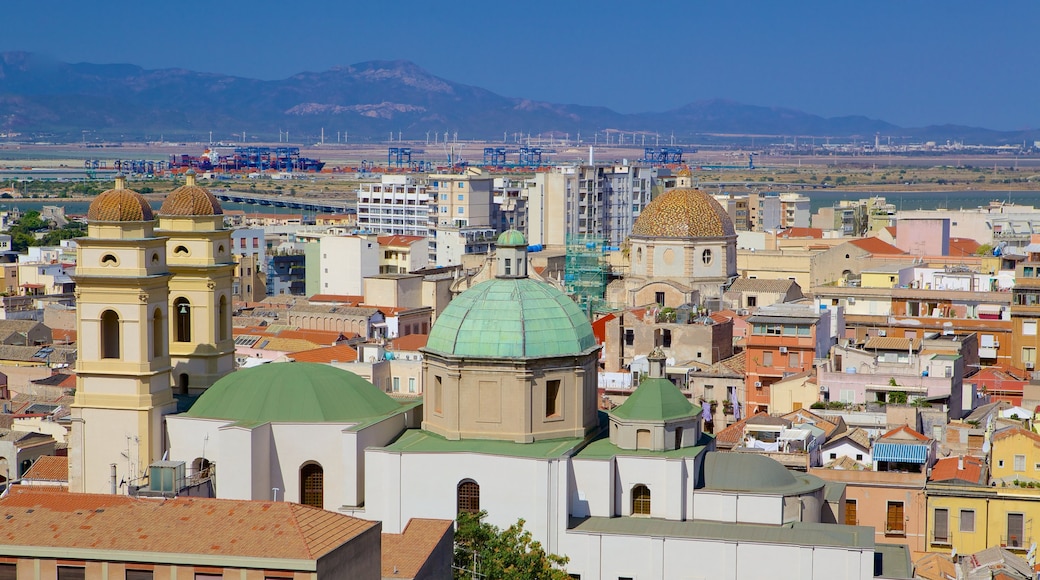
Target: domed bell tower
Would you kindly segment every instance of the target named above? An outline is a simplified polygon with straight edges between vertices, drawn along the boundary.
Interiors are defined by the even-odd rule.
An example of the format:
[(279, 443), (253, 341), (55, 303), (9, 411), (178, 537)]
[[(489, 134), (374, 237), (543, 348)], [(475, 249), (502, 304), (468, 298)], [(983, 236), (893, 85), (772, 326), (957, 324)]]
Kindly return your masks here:
[[(76, 300), (77, 304), (78, 359), (76, 364), (77, 388), (71, 411), (72, 428), (69, 452), (69, 485), (72, 492), (111, 493), (114, 484), (137, 484), (151, 462), (162, 457), (162, 416), (176, 410), (172, 393), (167, 338), (168, 305), (169, 301), (165, 239), (155, 235), (153, 213), (147, 201), (138, 193), (126, 188), (125, 177), (117, 176), (115, 187), (100, 194), (88, 209), (88, 236), (77, 240)], [(127, 487), (120, 485), (117, 492), (126, 493)]]
[(234, 345), (231, 333), (232, 275), (234, 268), (231, 251), (231, 231), (225, 227), (220, 203), (209, 191), (197, 184), (195, 172), (189, 169), (186, 184), (169, 194), (158, 213), (160, 231), (166, 238), (166, 253), (172, 277), (169, 284), (169, 343), (175, 393), (184, 395), (201, 393), (220, 378), (233, 370)]

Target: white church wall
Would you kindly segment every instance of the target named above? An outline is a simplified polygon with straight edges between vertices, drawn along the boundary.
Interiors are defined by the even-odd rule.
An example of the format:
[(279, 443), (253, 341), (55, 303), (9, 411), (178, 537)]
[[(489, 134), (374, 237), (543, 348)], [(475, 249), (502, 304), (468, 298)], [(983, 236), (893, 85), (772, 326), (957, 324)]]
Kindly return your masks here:
[[(353, 483), (353, 471), (357, 468), (353, 461), (347, 461), (348, 456), (353, 458), (353, 453), (348, 453), (356, 443), (352, 433), (343, 433), (350, 425), (345, 423), (281, 423), (272, 425), (273, 453), (277, 463), (271, 465), (272, 487), (280, 487), (285, 501), (301, 502), (300, 470), (306, 463), (315, 462), (322, 466), (325, 485), (323, 499), (324, 509), (333, 510), (344, 504), (351, 505), (347, 500), (351, 489), (356, 493), (356, 483), (344, 484), (349, 478)], [(268, 489), (268, 498), (272, 490)]]
[(353, 475), (345, 478), (344, 485), (346, 496), (341, 505), (352, 506), (360, 506), (366, 502), (365, 485), (366, 472), (365, 451), (368, 447), (379, 447), (388, 444), (401, 434), (406, 428), (406, 413), (400, 413), (360, 429), (346, 432), (353, 433), (353, 445), (344, 445), (343, 451), (345, 463), (351, 465)]
[(783, 498), (776, 496), (763, 496), (744, 494), (740, 494), (737, 503), (737, 521), (741, 523), (782, 524), (783, 520)]
[(651, 495), (651, 517), (681, 520), (685, 514), (686, 491), (690, 485), (688, 477), (689, 470), (682, 459), (669, 459), (649, 457), (619, 456), (615, 459), (617, 465), (618, 485), (615, 495), (618, 499), (621, 515), (632, 515), (632, 490), (636, 485), (643, 484), (649, 488)]
[(366, 489), (374, 492), (366, 496), (364, 511), (349, 511), (350, 515), (376, 521), (382, 521), (382, 533), (402, 533), (406, 520), (402, 521), (400, 499), (402, 491), (401, 471), (402, 457), (399, 453), (386, 452), (379, 449), (367, 449), (364, 455), (365, 471), (364, 480)]
[(778, 580), (869, 579), (873, 577), (873, 550), (805, 546), (790, 544), (766, 544), (741, 541), (673, 537), (669, 538), (615, 534), (567, 533), (562, 544), (571, 559), (567, 567), (568, 572), (587, 578), (666, 578), (728, 580), (747, 580), (763, 578), (765, 562), (769, 578)]
[(697, 519), (722, 522), (737, 522), (737, 495), (711, 492), (701, 489), (694, 491), (693, 500), (694, 507), (693, 518)]
[(575, 459), (570, 462), (575, 488), (572, 492), (570, 500), (570, 515), (577, 517), (593, 516), (602, 517), (613, 517), (616, 503), (614, 480), (615, 465), (613, 460), (585, 460)]
[[(391, 493), (395, 487), (399, 487), (400, 521), (406, 522), (412, 518), (454, 519), (457, 513), (457, 487), (463, 480), (472, 480), (480, 486), (480, 507), (488, 512), (488, 522), (503, 528), (513, 524), (520, 518), (527, 520), (526, 528), (532, 531), (535, 540), (546, 544), (548, 538), (550, 497), (549, 472), (547, 460), (462, 453), (410, 453), (401, 457), (399, 474), (395, 474), (391, 462), (385, 462), (377, 471), (373, 470), (379, 450), (371, 450), (366, 456), (373, 477), (365, 479), (369, 489), (379, 489), (381, 493)], [(389, 514), (385, 504), (375, 502), (366, 510), (365, 519), (384, 519), (384, 531), (391, 533), (391, 526), (384, 518)], [(399, 483), (382, 480), (387, 476), (399, 476)]]

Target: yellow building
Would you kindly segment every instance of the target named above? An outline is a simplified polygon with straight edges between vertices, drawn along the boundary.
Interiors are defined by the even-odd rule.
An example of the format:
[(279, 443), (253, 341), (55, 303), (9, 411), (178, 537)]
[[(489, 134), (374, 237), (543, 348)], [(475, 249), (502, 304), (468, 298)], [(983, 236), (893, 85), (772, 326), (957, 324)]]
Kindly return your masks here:
[(1040, 435), (1019, 427), (1011, 427), (995, 433), (991, 438), (991, 479), (999, 486), (1003, 483), (1013, 485), (1015, 481), (1024, 482), (1040, 482)]
[(1023, 555), (1040, 536), (1040, 492), (1036, 489), (1011, 486), (1003, 487), (938, 484), (930, 483), (926, 488), (928, 523), (928, 538), (927, 551), (948, 552), (955, 549), (959, 554), (968, 554), (999, 545)]

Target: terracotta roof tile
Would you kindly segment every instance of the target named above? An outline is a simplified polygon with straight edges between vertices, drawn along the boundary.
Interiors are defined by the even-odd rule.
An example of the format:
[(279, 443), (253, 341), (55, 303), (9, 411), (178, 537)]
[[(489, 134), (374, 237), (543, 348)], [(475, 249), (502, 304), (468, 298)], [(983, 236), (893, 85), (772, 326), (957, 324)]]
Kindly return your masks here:
[(328, 347), (319, 348), (297, 352), (290, 355), (290, 358), (298, 362), (329, 363), (334, 362), (355, 362), (358, 358), (357, 351), (349, 346), (345, 345), (337, 345)]
[(23, 480), (31, 480), (55, 482), (67, 482), (69, 474), (68, 457), (50, 456), (41, 456), (37, 460), (23, 476)]
[[(908, 425), (903, 425), (889, 431), (882, 435), (881, 439), (895, 438), (898, 439), (904, 439), (908, 436), (914, 439), (926, 442), (931, 440), (928, 437), (912, 429)], [(903, 434), (903, 438), (899, 436)]]
[(953, 457), (941, 459), (934, 464), (929, 480), (935, 482), (956, 480), (979, 485), (985, 485), (987, 477), (985, 460), (970, 456), (964, 456), (963, 461), (963, 469), (958, 469), (959, 458)]
[(1016, 435), (1020, 435), (1032, 440), (1035, 445), (1040, 445), (1040, 435), (1020, 427), (1012, 427), (1010, 428), (1002, 429), (994, 433), (991, 437), (991, 441), (996, 442)]
[(380, 236), (376, 238), (380, 246), (395, 247), (409, 247), (416, 242), (424, 240), (426, 238), (419, 236), (395, 235), (390, 235), (386, 236)]
[(850, 243), (872, 254), (878, 255), (893, 254), (903, 254), (907, 253), (893, 245), (874, 237), (853, 240), (850, 240)]
[(318, 294), (316, 294), (308, 298), (308, 301), (314, 303), (314, 302), (331, 303), (356, 305), (364, 301), (364, 296), (352, 295), (319, 294)]
[(452, 520), (440, 520), (412, 518), (401, 534), (382, 533), (381, 556), (383, 578), (414, 578), (429, 559), (435, 549), (444, 537), (453, 527)]
[(823, 239), (823, 231), (821, 228), (801, 227), (790, 227), (778, 233), (779, 238), (802, 238)]
[(416, 351), (420, 348), (425, 347), (429, 337), (429, 334), (412, 334), (397, 338), (391, 341), (391, 345), (395, 350), (404, 351)]
[(374, 527), (377, 523), (294, 503), (196, 498), (157, 500), (133, 498), (127, 496), (54, 492), (36, 487), (14, 486), (7, 498), (0, 500), (0, 518), (6, 519), (5, 542), (11, 544), (86, 550), (97, 549), (205, 555), (235, 557), (274, 558), (314, 560)]
[(949, 249), (948, 254), (952, 256), (960, 256), (975, 255), (980, 246), (979, 242), (970, 238), (951, 237), (949, 240)]

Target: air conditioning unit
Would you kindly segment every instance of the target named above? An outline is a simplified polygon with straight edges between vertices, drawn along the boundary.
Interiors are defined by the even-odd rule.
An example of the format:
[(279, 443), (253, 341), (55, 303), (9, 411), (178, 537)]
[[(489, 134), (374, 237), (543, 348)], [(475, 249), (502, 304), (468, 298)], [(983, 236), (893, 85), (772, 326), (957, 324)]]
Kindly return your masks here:
[(756, 381), (755, 380), (754, 385), (757, 388), (761, 388), (762, 386), (762, 382), (760, 381)]
[(877, 331), (877, 336), (880, 337), (886, 337), (887, 335), (887, 330), (882, 329)]
[(780, 346), (779, 348), (779, 352), (782, 354), (786, 354), (788, 351), (788, 347), (784, 346)]
[(855, 304), (855, 298), (850, 296), (849, 298), (848, 296), (847, 303), (850, 304)]
[(829, 387), (825, 386), (826, 385), (821, 385), (819, 389), (820, 392), (823, 393), (829, 393)]
[(1035, 363), (1033, 362), (1025, 362), (1025, 366), (1026, 370), (1033, 370), (1034, 368)]

